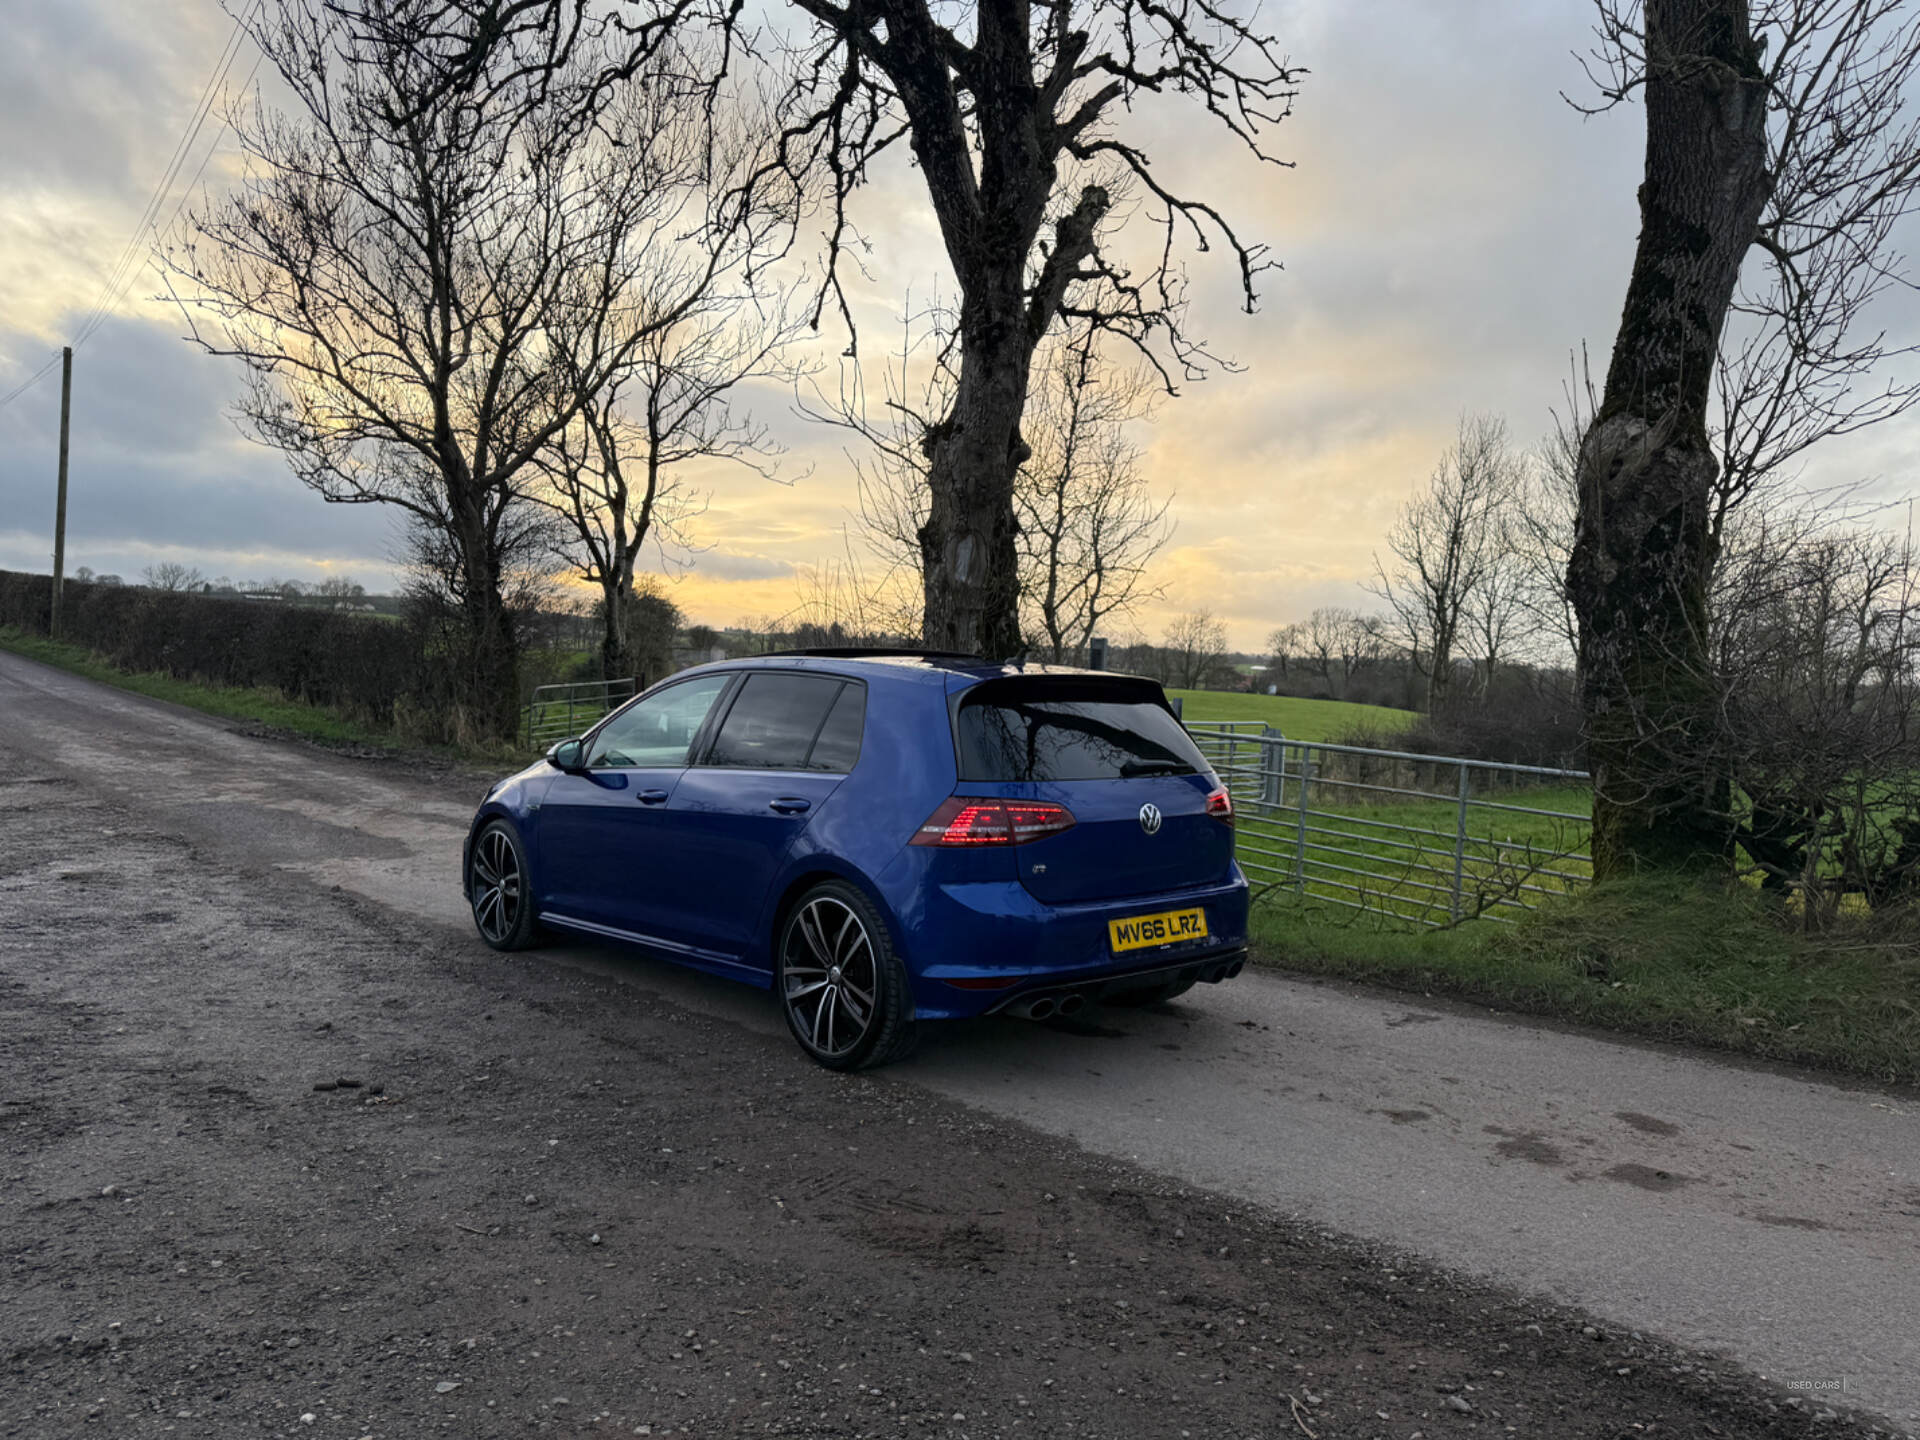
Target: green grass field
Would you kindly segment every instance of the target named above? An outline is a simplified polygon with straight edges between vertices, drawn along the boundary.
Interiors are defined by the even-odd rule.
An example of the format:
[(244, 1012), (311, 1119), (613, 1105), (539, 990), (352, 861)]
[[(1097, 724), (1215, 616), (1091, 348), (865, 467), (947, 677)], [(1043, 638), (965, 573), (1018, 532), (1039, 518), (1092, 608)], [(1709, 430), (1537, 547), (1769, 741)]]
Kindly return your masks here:
[(1402, 730), (1417, 717), (1414, 712), (1348, 702), (1250, 694), (1175, 689), (1167, 693), (1183, 700), (1183, 719), (1191, 726), (1222, 722), (1258, 721), (1278, 728), (1290, 739), (1336, 741), (1359, 732), (1385, 736)]
[[(1339, 914), (1363, 904), (1416, 924), (1446, 922), (1452, 918), (1455, 840), (1459, 817), (1456, 801), (1408, 799), (1380, 805), (1374, 796), (1352, 797), (1328, 785), (1318, 796), (1310, 789), (1305, 824), (1305, 888), (1293, 883), (1302, 823), (1297, 811), (1239, 803), (1238, 844), (1241, 862), (1269, 908), (1290, 908), (1344, 924)], [(1591, 799), (1585, 788), (1559, 787), (1500, 793), (1498, 803), (1560, 813), (1559, 817), (1469, 806), (1460, 877), (1462, 913), (1517, 917), (1521, 909), (1584, 884), (1589, 874), (1586, 814)], [(1291, 802), (1299, 791), (1289, 782), (1286, 798)]]

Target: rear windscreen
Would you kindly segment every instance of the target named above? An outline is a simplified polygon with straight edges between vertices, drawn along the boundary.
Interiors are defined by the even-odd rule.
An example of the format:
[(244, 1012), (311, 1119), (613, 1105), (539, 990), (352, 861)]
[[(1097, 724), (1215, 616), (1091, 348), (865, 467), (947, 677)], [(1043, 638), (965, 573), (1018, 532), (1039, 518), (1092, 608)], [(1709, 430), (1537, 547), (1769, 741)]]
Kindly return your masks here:
[(1040, 678), (989, 682), (965, 693), (955, 719), (960, 779), (972, 781), (1068, 781), (1134, 778), (1139, 776), (1196, 773), (1208, 767), (1196, 747), (1150, 686), (1106, 682), (1050, 681)]

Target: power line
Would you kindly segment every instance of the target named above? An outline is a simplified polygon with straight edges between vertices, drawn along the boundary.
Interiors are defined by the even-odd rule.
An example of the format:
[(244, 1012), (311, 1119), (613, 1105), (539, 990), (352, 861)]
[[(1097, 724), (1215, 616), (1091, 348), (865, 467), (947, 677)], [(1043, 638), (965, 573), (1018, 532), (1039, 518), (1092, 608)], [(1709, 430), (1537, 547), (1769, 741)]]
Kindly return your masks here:
[[(263, 0), (258, 0), (235, 18), (233, 28), (220, 52), (183, 131), (134, 228), (70, 344), (77, 352), (104, 322), (144, 266), (135, 264), (147, 236), (156, 233), (155, 222), (197, 141), (223, 83), (239, 53), (246, 36), (245, 22), (260, 9)], [(197, 185), (227, 129), (225, 121), (168, 220), (168, 229), (177, 221), (195, 184)], [(1, 411), (33, 387), (61, 361), (58, 351), (39, 369), (0, 399)], [(264, 56), (257, 58), (246, 83), (250, 86)]]
[(56, 350), (48, 361), (30, 377), (0, 399), (0, 410), (4, 408), (35, 385), (59, 363), (61, 358), (61, 352)]
[[(227, 122), (223, 121), (221, 128), (199, 164), (193, 177), (182, 191), (179, 200), (163, 228), (162, 233), (173, 230), (212, 158), (217, 151), (229, 128)], [(264, 54), (257, 57), (246, 79), (241, 86), (242, 91), (250, 87), (265, 58)]]
[[(213, 107), (220, 88), (239, 53), (245, 37), (245, 20), (259, 7), (258, 3), (235, 19), (234, 28), (202, 92), (188, 125), (108, 280), (107, 285), (72, 341), (77, 351), (104, 322), (127, 289), (145, 267), (139, 262), (146, 237), (156, 233), (155, 223)], [(210, 149), (187, 193), (211, 157)], [(219, 135), (224, 136), (226, 128), (224, 121)]]

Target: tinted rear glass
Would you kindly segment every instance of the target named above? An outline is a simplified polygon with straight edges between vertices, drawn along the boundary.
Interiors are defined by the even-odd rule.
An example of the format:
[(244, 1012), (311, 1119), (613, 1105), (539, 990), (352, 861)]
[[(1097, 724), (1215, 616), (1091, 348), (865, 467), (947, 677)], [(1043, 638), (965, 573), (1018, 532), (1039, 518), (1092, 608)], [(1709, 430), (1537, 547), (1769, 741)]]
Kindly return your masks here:
[(838, 678), (777, 674), (751, 674), (728, 712), (706, 761), (709, 766), (795, 770), (805, 768), (808, 756), (844, 685)]
[(1139, 686), (1033, 682), (988, 682), (963, 698), (956, 720), (960, 779), (976, 781), (1065, 781), (1131, 778), (1138, 775), (1194, 773), (1205, 769), (1205, 761), (1173, 715)]

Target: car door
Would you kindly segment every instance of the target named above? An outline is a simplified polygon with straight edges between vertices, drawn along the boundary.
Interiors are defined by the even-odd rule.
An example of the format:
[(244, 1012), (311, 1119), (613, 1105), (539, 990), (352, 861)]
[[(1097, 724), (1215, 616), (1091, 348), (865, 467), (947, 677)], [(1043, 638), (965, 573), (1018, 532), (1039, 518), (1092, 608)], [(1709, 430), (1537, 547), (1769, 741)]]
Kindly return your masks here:
[(707, 749), (683, 775), (670, 802), (677, 840), (701, 878), (683, 893), (676, 934), (690, 944), (739, 956), (754, 953), (758, 927), (771, 885), (796, 839), (857, 761), (864, 722), (866, 686), (860, 681), (816, 674), (762, 671), (750, 674), (732, 697)]
[(669, 803), (714, 709), (736, 676), (722, 671), (663, 686), (621, 710), (585, 739), (584, 773), (559, 775), (545, 794), (536, 825), (538, 863), (543, 877), (543, 912), (556, 918), (642, 937), (656, 936), (669, 919), (669, 895), (687, 879), (672, 832), (676, 821)]

